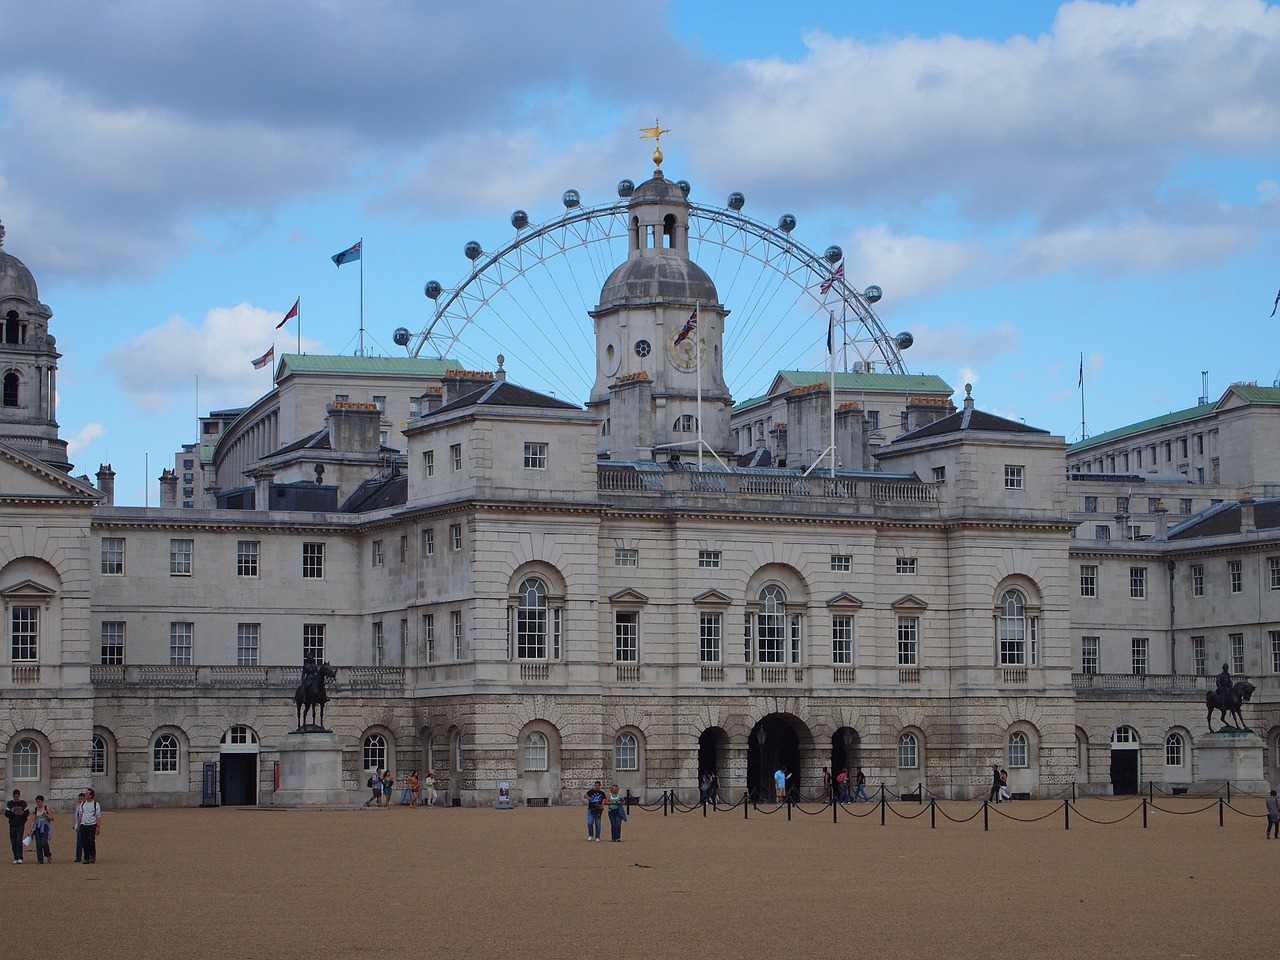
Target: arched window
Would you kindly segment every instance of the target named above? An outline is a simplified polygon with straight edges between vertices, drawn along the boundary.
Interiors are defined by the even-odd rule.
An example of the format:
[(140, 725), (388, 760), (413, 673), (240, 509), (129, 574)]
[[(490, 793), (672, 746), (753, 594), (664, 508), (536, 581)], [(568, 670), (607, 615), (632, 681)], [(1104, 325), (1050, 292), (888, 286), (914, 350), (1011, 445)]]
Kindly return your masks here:
[(12, 752), (11, 775), (13, 780), (33, 781), (40, 779), (40, 769), (41, 753), (39, 744), (31, 738), (23, 738), (16, 743)]
[(1182, 767), (1184, 763), (1185, 751), (1185, 741), (1180, 733), (1172, 732), (1167, 737), (1165, 743), (1165, 761), (1167, 767)]
[(377, 732), (365, 736), (363, 743), (363, 767), (365, 771), (373, 771), (380, 767), (384, 769), (387, 765), (387, 743), (385, 737)]
[(548, 643), (548, 606), (546, 585), (540, 580), (532, 577), (522, 581), (519, 587), (516, 614), (516, 658), (523, 660), (547, 659)]
[(787, 623), (785, 594), (779, 586), (771, 584), (765, 587), (759, 595), (759, 611), (757, 617), (757, 661), (764, 664), (785, 662), (786, 631)]
[(638, 771), (638, 745), (636, 737), (628, 732), (624, 732), (615, 738), (615, 756), (614, 769), (618, 771)]
[(455, 772), (461, 773), (463, 769), (463, 757), (464, 741), (461, 732), (458, 732), (453, 735), (452, 744), (452, 750), (453, 768)]
[(1025, 614), (1025, 603), (1022, 594), (1016, 590), (1007, 590), (1001, 598), (1001, 614), (999, 620), (999, 649), (1001, 666), (1023, 666), (1027, 665), (1026, 646), (1027, 625)]
[(21, 323), (19, 315), (16, 311), (11, 310), (6, 314), (5, 319), (4, 339), (6, 343), (15, 344), (25, 342), (25, 325)]
[(548, 767), (548, 742), (546, 736), (539, 732), (532, 732), (526, 737), (524, 758), (526, 771), (546, 771)]
[(690, 414), (682, 414), (675, 419), (673, 426), (673, 432), (696, 432), (697, 422), (694, 416)]
[(179, 773), (179, 744), (177, 739), (173, 734), (166, 733), (158, 736), (153, 745), (153, 773)]
[(898, 768), (903, 769), (916, 769), (919, 764), (919, 752), (918, 739), (914, 733), (905, 732), (900, 735), (898, 746)]
[(91, 739), (90, 750), (90, 775), (107, 775), (107, 745), (104, 737), (99, 734), (94, 734)]
[(3, 381), (3, 406), (8, 407), (15, 407), (19, 405), (19, 378), (16, 372), (11, 371), (5, 374)]
[(1112, 745), (1129, 745), (1136, 747), (1140, 744), (1140, 740), (1136, 730), (1129, 726), (1120, 726), (1114, 732), (1112, 738)]
[(1020, 731), (1015, 731), (1010, 734), (1008, 741), (1008, 767), (1013, 768), (1027, 768), (1029, 764), (1028, 738), (1026, 734)]

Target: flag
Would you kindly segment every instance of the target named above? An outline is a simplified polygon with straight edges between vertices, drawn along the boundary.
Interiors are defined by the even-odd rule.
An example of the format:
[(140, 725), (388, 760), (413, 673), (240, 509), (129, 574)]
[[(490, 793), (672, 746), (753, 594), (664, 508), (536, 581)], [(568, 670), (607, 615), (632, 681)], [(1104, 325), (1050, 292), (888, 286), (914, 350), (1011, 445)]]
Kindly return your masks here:
[(284, 317), (277, 325), (275, 329), (281, 329), (289, 320), (298, 316), (300, 304), (300, 296)]
[(362, 240), (349, 248), (331, 257), (336, 266), (339, 267), (348, 262), (361, 260), (361, 256)]
[(827, 347), (829, 356), (833, 354), (834, 319), (834, 312), (829, 312), (829, 322), (827, 336)]
[(824, 295), (828, 293), (835, 284), (843, 278), (844, 270), (843, 260), (830, 277), (821, 283), (820, 289), (820, 293)]
[(1078, 387), (1083, 387), (1083, 356), (1081, 352), (1080, 358), (1080, 362), (1078, 383)]
[(673, 345), (678, 345), (690, 336), (695, 333), (697, 328), (698, 312), (697, 308), (695, 307), (688, 320), (684, 325), (682, 329), (676, 337)]
[(1275, 301), (1273, 305), (1273, 309), (1270, 315), (1272, 317), (1276, 316), (1277, 308), (1280, 308), (1280, 291), (1278, 291)]
[(260, 369), (268, 365), (272, 360), (274, 356), (274, 344), (262, 356), (252, 361), (253, 369)]

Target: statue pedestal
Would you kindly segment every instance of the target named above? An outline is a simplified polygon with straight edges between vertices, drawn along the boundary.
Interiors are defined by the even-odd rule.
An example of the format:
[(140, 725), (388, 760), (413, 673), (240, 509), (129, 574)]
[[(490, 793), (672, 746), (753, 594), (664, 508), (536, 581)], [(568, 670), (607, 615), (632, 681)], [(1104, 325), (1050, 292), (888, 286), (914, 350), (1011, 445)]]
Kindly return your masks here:
[(350, 792), (342, 786), (342, 748), (335, 734), (324, 732), (294, 732), (286, 735), (279, 748), (280, 762), (280, 785), (273, 795), (272, 804), (278, 806), (316, 807), (321, 806), (350, 806), (353, 802)]
[(1197, 738), (1196, 745), (1199, 767), (1197, 783), (1202, 788), (1218, 789), (1229, 782), (1233, 788), (1249, 793), (1266, 794), (1270, 787), (1264, 776), (1265, 744), (1256, 734), (1246, 731), (1219, 731)]

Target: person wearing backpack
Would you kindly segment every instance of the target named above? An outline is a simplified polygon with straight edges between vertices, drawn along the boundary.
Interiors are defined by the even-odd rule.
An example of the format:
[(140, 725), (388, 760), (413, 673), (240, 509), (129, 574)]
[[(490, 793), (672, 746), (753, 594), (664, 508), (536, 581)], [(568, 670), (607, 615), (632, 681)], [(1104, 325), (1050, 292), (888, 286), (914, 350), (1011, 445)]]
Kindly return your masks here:
[(78, 804), (77, 809), (79, 816), (79, 833), (83, 854), (83, 863), (91, 864), (96, 862), (96, 840), (100, 833), (100, 829), (102, 813), (93, 789), (88, 789), (85, 793), (85, 799)]
[(370, 797), (363, 806), (367, 807), (371, 804), (380, 806), (382, 794), (383, 767), (378, 766), (375, 772), (367, 781), (366, 785), (372, 792)]

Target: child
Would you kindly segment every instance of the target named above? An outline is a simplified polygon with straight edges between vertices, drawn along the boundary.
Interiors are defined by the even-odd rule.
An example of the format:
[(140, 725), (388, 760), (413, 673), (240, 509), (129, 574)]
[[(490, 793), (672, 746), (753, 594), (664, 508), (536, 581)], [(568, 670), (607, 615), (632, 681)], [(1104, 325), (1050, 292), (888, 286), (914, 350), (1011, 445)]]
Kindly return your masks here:
[(52, 856), (49, 844), (51, 833), (51, 826), (54, 816), (46, 803), (43, 795), (37, 795), (31, 832), (32, 842), (36, 848), (38, 864), (43, 864), (47, 860), (52, 861)]

